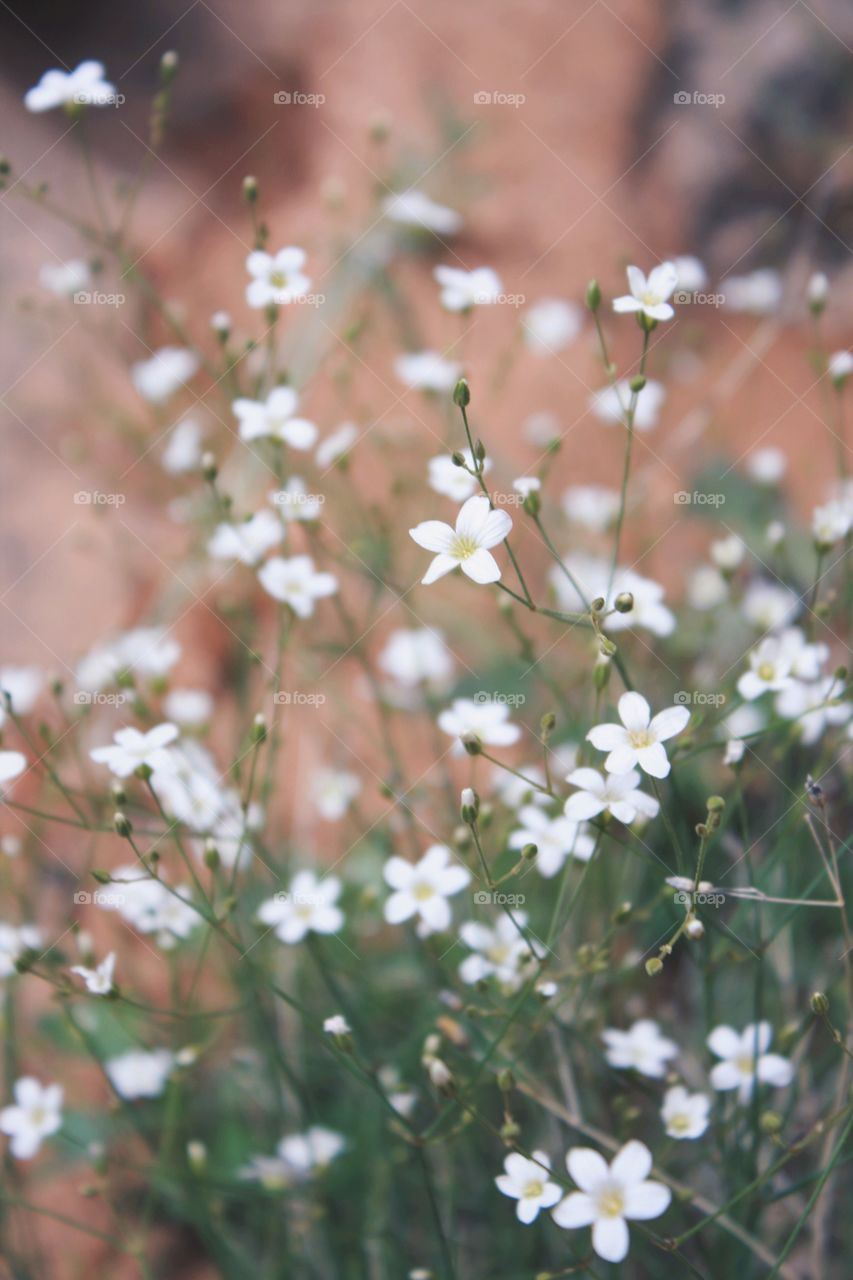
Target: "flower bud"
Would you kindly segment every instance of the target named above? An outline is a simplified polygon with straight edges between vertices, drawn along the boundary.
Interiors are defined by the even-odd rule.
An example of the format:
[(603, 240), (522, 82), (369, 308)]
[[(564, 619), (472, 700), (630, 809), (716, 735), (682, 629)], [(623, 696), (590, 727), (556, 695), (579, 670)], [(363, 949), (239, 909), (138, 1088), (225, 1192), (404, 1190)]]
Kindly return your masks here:
[(521, 851), (521, 857), (525, 860), (532, 861), (538, 856), (538, 846), (534, 843), (529, 843), (524, 845)]
[(461, 740), (466, 751), (469, 755), (474, 756), (478, 755), (482, 753), (482, 744), (479, 738), (475, 734), (464, 734)]
[(470, 402), (471, 397), (469, 384), (465, 378), (460, 378), (455, 385), (453, 393), (453, 400), (457, 407), (463, 408), (467, 407)]
[(597, 280), (594, 279), (589, 282), (586, 292), (586, 305), (590, 311), (595, 312), (601, 304), (602, 298), (601, 290)]
[(325, 1019), (323, 1023), (323, 1030), (331, 1039), (337, 1048), (343, 1052), (352, 1052), (353, 1046), (352, 1030), (343, 1014), (336, 1014)]
[(263, 715), (259, 712), (254, 718), (251, 731), (251, 738), (253, 743), (257, 745), (262, 743), (266, 740), (267, 734), (267, 724)]
[(244, 199), (250, 204), (254, 204), (257, 200), (258, 191), (257, 180), (252, 176), (247, 176), (243, 179), (242, 190)]
[(204, 1171), (207, 1161), (207, 1148), (205, 1144), (198, 1140), (190, 1140), (187, 1144), (186, 1150), (188, 1163), (191, 1169), (195, 1173), (200, 1173)]
[(205, 866), (210, 870), (214, 871), (218, 869), (221, 861), (219, 852), (216, 844), (213, 839), (209, 838), (205, 841), (204, 848), (203, 858)]
[(461, 813), (462, 819), (466, 824), (471, 825), (476, 822), (479, 810), (479, 798), (477, 794), (471, 787), (463, 789), (461, 796)]
[(688, 938), (695, 940), (701, 939), (705, 933), (705, 927), (701, 920), (695, 917), (691, 917), (687, 922), (685, 926), (685, 932)]
[(663, 961), (658, 957), (650, 957), (645, 964), (645, 970), (648, 976), (653, 977), (658, 975), (663, 969)]
[(162, 55), (160, 62), (160, 70), (161, 82), (165, 85), (171, 84), (175, 77), (179, 68), (179, 57), (176, 51), (170, 50)]
[(616, 598), (614, 602), (614, 606), (617, 612), (624, 614), (630, 612), (634, 607), (634, 598), (631, 592), (621, 592)]
[(203, 479), (208, 483), (212, 483), (216, 480), (218, 473), (218, 466), (214, 454), (207, 450), (203, 455), (201, 461), (201, 471)]
[(497, 1075), (497, 1083), (500, 1091), (505, 1093), (511, 1091), (515, 1086), (515, 1079), (512, 1072), (509, 1068), (502, 1068)]
[(634, 394), (638, 394), (646, 387), (646, 378), (642, 375), (638, 375), (630, 379), (629, 384), (630, 391)]
[(818, 1015), (824, 1015), (828, 1013), (829, 1007), (829, 1001), (826, 995), (821, 991), (815, 991), (810, 998), (811, 1007), (813, 1012)]
[(761, 1129), (765, 1134), (772, 1135), (777, 1133), (781, 1130), (783, 1122), (782, 1117), (774, 1111), (769, 1110), (762, 1113), (759, 1118), (759, 1124)]
[(129, 818), (122, 812), (117, 811), (113, 817), (113, 823), (116, 834), (124, 838), (128, 838), (132, 831), (132, 825)]

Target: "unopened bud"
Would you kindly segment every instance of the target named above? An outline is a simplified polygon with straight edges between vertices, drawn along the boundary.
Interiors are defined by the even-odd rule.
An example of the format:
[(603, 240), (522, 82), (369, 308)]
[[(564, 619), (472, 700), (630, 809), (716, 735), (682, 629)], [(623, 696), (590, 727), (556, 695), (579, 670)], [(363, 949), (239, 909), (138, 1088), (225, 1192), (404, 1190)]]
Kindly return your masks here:
[(473, 757), (482, 753), (482, 744), (479, 738), (474, 734), (469, 733), (462, 736), (462, 743), (467, 753)]
[(645, 970), (648, 976), (653, 977), (658, 975), (663, 969), (663, 961), (658, 957), (650, 957), (645, 964)]
[(203, 479), (208, 483), (212, 483), (216, 480), (218, 473), (218, 468), (215, 456), (212, 452), (206, 450), (201, 459), (201, 471)]
[(177, 73), (179, 66), (179, 57), (176, 51), (170, 50), (163, 54), (160, 61), (160, 73), (162, 84), (170, 84), (174, 79)]
[(622, 613), (629, 613), (634, 607), (634, 598), (631, 592), (621, 592), (616, 598), (614, 602), (614, 606), (617, 612)]
[(119, 836), (125, 838), (129, 837), (132, 831), (132, 825), (129, 819), (123, 812), (117, 811), (113, 817), (113, 823), (115, 831)]
[(476, 792), (471, 788), (464, 788), (461, 794), (461, 815), (464, 822), (470, 825), (477, 821), (479, 809), (479, 798)]
[(259, 744), (264, 742), (267, 736), (267, 724), (263, 715), (259, 712), (255, 717), (252, 725), (251, 736), (253, 744)]
[(601, 289), (596, 279), (589, 281), (586, 292), (586, 304), (590, 311), (595, 312), (600, 306), (602, 299)]
[(816, 990), (812, 995), (810, 1001), (811, 1007), (813, 1012), (818, 1015), (825, 1015), (829, 1009), (829, 1001), (825, 993)]
[(257, 180), (252, 176), (247, 176), (243, 179), (242, 190), (244, 199), (251, 204), (256, 203), (258, 192)]
[(643, 390), (646, 385), (646, 378), (642, 375), (638, 375), (630, 379), (629, 386), (630, 391), (634, 394), (638, 394)]
[(470, 402), (471, 397), (469, 384), (465, 378), (460, 378), (455, 385), (453, 393), (453, 400), (456, 405), (461, 408), (467, 407)]

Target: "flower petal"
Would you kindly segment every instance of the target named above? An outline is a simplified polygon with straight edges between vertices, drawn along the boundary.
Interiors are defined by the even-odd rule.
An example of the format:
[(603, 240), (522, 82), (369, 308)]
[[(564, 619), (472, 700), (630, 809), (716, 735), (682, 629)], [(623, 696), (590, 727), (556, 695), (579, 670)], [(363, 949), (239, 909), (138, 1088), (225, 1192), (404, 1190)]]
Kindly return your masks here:
[(490, 552), (483, 547), (480, 547), (460, 563), (463, 573), (473, 581), (479, 584), (487, 584), (498, 581), (501, 576), (501, 571), (497, 562)]
[(598, 1219), (594, 1224), (592, 1235), (593, 1248), (598, 1255), (606, 1261), (615, 1262), (620, 1262), (626, 1257), (629, 1247), (629, 1232), (624, 1219), (619, 1217)]
[(595, 1201), (591, 1196), (581, 1192), (572, 1192), (552, 1211), (552, 1219), (559, 1226), (565, 1229), (572, 1229), (591, 1225), (595, 1220), (597, 1211)]
[(629, 1184), (642, 1182), (650, 1173), (652, 1166), (652, 1158), (649, 1150), (641, 1141), (633, 1140), (625, 1144), (618, 1152), (611, 1163), (610, 1169), (611, 1175), (621, 1182)]
[(454, 530), (444, 522), (436, 520), (428, 520), (420, 523), (409, 531), (410, 536), (420, 547), (433, 552), (445, 554), (449, 552), (454, 540)]
[(649, 726), (651, 714), (650, 706), (646, 699), (638, 693), (633, 691), (629, 691), (622, 694), (618, 703), (618, 712), (623, 724), (628, 731), (645, 729)]
[(645, 1181), (627, 1188), (624, 1194), (624, 1213), (626, 1218), (638, 1220), (647, 1220), (655, 1218), (664, 1213), (669, 1206), (672, 1197), (669, 1187), (654, 1181)]
[(677, 705), (663, 710), (652, 719), (650, 727), (658, 741), (665, 741), (683, 731), (690, 719), (690, 711), (684, 706)]
[(594, 1194), (602, 1184), (609, 1176), (609, 1168), (603, 1156), (597, 1151), (591, 1148), (572, 1148), (567, 1154), (566, 1163), (569, 1174), (581, 1190)]

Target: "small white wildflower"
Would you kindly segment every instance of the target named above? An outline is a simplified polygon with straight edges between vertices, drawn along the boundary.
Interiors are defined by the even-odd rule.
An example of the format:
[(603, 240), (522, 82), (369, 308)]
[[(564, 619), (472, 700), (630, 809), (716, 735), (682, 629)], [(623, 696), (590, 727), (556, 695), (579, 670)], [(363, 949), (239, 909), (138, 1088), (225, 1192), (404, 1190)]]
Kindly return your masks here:
[(421, 547), (436, 554), (422, 580), (422, 584), (429, 585), (459, 566), (472, 581), (481, 584), (489, 584), (500, 580), (501, 571), (490, 551), (507, 537), (512, 527), (512, 520), (505, 511), (492, 509), (486, 496), (475, 496), (468, 499), (458, 513), (455, 529), (441, 521), (433, 520), (422, 522), (409, 531), (410, 537)]
[(674, 1086), (666, 1091), (661, 1110), (661, 1115), (667, 1135), (678, 1140), (697, 1139), (705, 1133), (709, 1124), (710, 1099), (707, 1095), (700, 1093), (692, 1094), (682, 1086)]
[(606, 1057), (610, 1066), (619, 1069), (633, 1069), (649, 1078), (662, 1079), (666, 1073), (666, 1063), (678, 1054), (678, 1046), (661, 1034), (658, 1024), (652, 1019), (639, 1019), (626, 1031), (610, 1028), (603, 1030), (602, 1035), (606, 1048)]
[(628, 266), (627, 271), (630, 294), (618, 297), (613, 300), (613, 310), (619, 313), (642, 313), (649, 319), (657, 321), (670, 320), (674, 315), (674, 310), (668, 300), (678, 284), (678, 275), (675, 265), (671, 262), (664, 262), (652, 270), (647, 278), (641, 270), (635, 266)]
[(0, 1132), (11, 1137), (9, 1148), (12, 1155), (17, 1159), (29, 1159), (36, 1155), (44, 1138), (56, 1133), (62, 1126), (63, 1088), (57, 1084), (44, 1086), (34, 1077), (22, 1077), (15, 1082), (13, 1089), (14, 1103), (0, 1110)]
[(651, 1153), (643, 1143), (633, 1140), (624, 1145), (609, 1164), (598, 1152), (590, 1148), (573, 1148), (567, 1155), (567, 1169), (580, 1190), (570, 1193), (552, 1212), (553, 1221), (567, 1230), (592, 1225), (592, 1246), (597, 1255), (608, 1262), (620, 1263), (627, 1255), (630, 1243), (627, 1220), (645, 1221), (656, 1218), (665, 1212), (671, 1202), (671, 1190), (663, 1184), (647, 1179), (652, 1167)]
[(707, 1045), (721, 1061), (712, 1068), (710, 1078), (713, 1088), (719, 1091), (738, 1090), (739, 1103), (746, 1104), (751, 1098), (756, 1082), (784, 1088), (791, 1083), (794, 1075), (792, 1064), (782, 1056), (767, 1052), (772, 1041), (773, 1033), (769, 1022), (763, 1021), (757, 1024), (749, 1024), (741, 1033), (726, 1025), (717, 1027), (708, 1036)]
[(550, 1160), (543, 1151), (534, 1151), (531, 1160), (516, 1152), (507, 1155), (504, 1161), (504, 1173), (495, 1178), (495, 1182), (501, 1193), (517, 1201), (516, 1216), (521, 1223), (529, 1224), (536, 1220), (540, 1210), (551, 1208), (563, 1198), (561, 1186), (549, 1180)]

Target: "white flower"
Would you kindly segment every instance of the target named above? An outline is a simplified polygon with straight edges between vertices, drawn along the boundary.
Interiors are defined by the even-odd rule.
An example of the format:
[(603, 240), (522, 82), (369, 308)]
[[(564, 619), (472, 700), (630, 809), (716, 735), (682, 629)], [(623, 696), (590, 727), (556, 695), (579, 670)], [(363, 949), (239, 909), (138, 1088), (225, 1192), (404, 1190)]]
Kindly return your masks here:
[(562, 500), (563, 511), (570, 520), (594, 532), (604, 532), (614, 521), (619, 509), (619, 494), (616, 490), (596, 485), (572, 486), (565, 491)]
[(71, 72), (56, 69), (45, 72), (37, 85), (27, 91), (24, 98), (24, 106), (31, 112), (38, 113), (55, 108), (81, 104), (101, 106), (114, 102), (116, 98), (115, 87), (105, 79), (105, 68), (99, 61), (87, 60), (82, 62)]
[(599, 391), (592, 396), (589, 403), (591, 409), (602, 421), (623, 424), (627, 422), (627, 412), (633, 398), (636, 398), (633, 420), (634, 429), (641, 432), (649, 430), (657, 425), (661, 409), (666, 398), (666, 391), (662, 384), (652, 379), (648, 380), (642, 390), (634, 396), (631, 391), (629, 381), (624, 379)]
[(311, 285), (311, 280), (302, 271), (306, 258), (305, 250), (290, 246), (280, 250), (274, 255), (261, 250), (253, 250), (246, 259), (246, 269), (252, 278), (246, 289), (246, 301), (251, 308), (261, 308), (273, 305), (286, 305), (306, 294)]
[(626, 1032), (615, 1029), (606, 1029), (601, 1033), (606, 1047), (606, 1057), (608, 1064), (617, 1069), (633, 1069), (645, 1076), (657, 1079), (663, 1078), (666, 1073), (666, 1063), (678, 1053), (678, 1046), (661, 1034), (658, 1024), (652, 1019), (639, 1019)]
[(20, 751), (0, 751), (0, 786), (14, 779), (24, 772), (27, 766), (26, 758)]
[(850, 703), (836, 701), (844, 686), (833, 674), (813, 682), (793, 681), (779, 693), (775, 705), (777, 713), (784, 718), (796, 720), (800, 738), (805, 745), (812, 745), (819, 741), (827, 727), (846, 723), (853, 713), (853, 708)]
[(527, 922), (526, 913), (515, 910), (512, 917), (500, 914), (493, 929), (478, 922), (468, 921), (461, 926), (459, 933), (460, 939), (473, 953), (464, 959), (459, 969), (459, 976), (462, 982), (471, 985), (494, 976), (503, 990), (511, 992), (517, 990), (527, 975), (538, 949), (535, 944), (527, 941), (522, 932)]
[(676, 271), (679, 290), (692, 293), (704, 289), (707, 283), (707, 272), (702, 262), (694, 256), (678, 256), (672, 259)]
[(265, 590), (277, 600), (288, 605), (301, 619), (313, 616), (315, 600), (334, 594), (337, 590), (337, 581), (332, 574), (315, 570), (313, 559), (307, 555), (300, 555), (289, 558), (274, 557), (266, 562), (259, 571), (258, 577)]
[(336, 462), (348, 455), (358, 438), (359, 432), (357, 426), (351, 422), (346, 422), (339, 425), (333, 433), (320, 442), (315, 453), (315, 459), (318, 467), (326, 469)]
[(46, 263), (41, 268), (39, 274), (40, 283), (51, 292), (61, 297), (71, 297), (78, 292), (87, 288), (91, 280), (91, 276), (88, 264), (79, 258), (58, 264)]
[(132, 1050), (106, 1061), (103, 1067), (115, 1091), (124, 1099), (155, 1098), (163, 1093), (167, 1080), (175, 1065), (175, 1057), (169, 1050), (159, 1049), (154, 1051)]
[(566, 817), (573, 821), (587, 820), (608, 811), (618, 820), (626, 824), (632, 823), (640, 813), (650, 819), (655, 817), (659, 810), (659, 802), (653, 797), (637, 789), (641, 776), (633, 770), (623, 774), (602, 774), (592, 768), (579, 768), (568, 774), (566, 781), (581, 789), (566, 800), (564, 810)]
[(211, 556), (218, 559), (237, 560), (246, 565), (257, 566), (268, 550), (281, 542), (284, 531), (281, 523), (271, 511), (261, 510), (246, 520), (236, 524), (226, 523), (219, 524), (208, 542), (207, 549)]
[(742, 603), (742, 611), (747, 620), (760, 630), (765, 631), (775, 630), (788, 624), (800, 608), (800, 601), (796, 594), (786, 587), (773, 583), (759, 581), (750, 585), (745, 592)]
[(527, 416), (523, 423), (523, 434), (531, 442), (538, 445), (547, 445), (561, 436), (562, 428), (560, 420), (555, 413), (547, 411), (538, 411)]
[(345, 1036), (351, 1034), (352, 1029), (346, 1019), (342, 1014), (338, 1014), (325, 1018), (323, 1024), (323, 1029), (325, 1033), (331, 1036)]
[(382, 210), (388, 218), (399, 224), (432, 232), (440, 236), (450, 236), (458, 232), (462, 226), (462, 217), (457, 211), (435, 202), (421, 192), (411, 189), (404, 192), (390, 195), (383, 201)]
[(521, 729), (509, 721), (509, 707), (505, 702), (479, 701), (463, 698), (453, 699), (451, 707), (439, 713), (437, 724), (442, 731), (457, 738), (461, 747), (463, 739), (474, 740), (486, 746), (510, 746), (521, 737)]
[(10, 977), (16, 972), (16, 962), (27, 951), (41, 949), (42, 939), (39, 931), (35, 926), (25, 925), (17, 927), (10, 924), (0, 923), (0, 980)]
[(700, 565), (690, 573), (686, 585), (687, 600), (693, 609), (703, 611), (714, 609), (728, 598), (729, 588), (726, 580), (717, 569), (709, 565)]
[(268, 437), (278, 440), (297, 450), (307, 450), (313, 447), (317, 439), (317, 428), (312, 422), (295, 416), (299, 401), (296, 391), (291, 386), (278, 386), (272, 390), (264, 401), (239, 398), (233, 402), (232, 408), (239, 421), (239, 436), (245, 442)]
[(466, 311), (475, 306), (493, 304), (502, 293), (502, 283), (496, 272), (490, 268), (484, 267), (469, 271), (442, 265), (434, 267), (434, 277), (441, 287), (441, 302), (445, 309), (453, 312)]
[(780, 1055), (767, 1053), (773, 1034), (770, 1023), (763, 1021), (757, 1024), (750, 1024), (740, 1033), (726, 1025), (715, 1028), (708, 1037), (707, 1042), (709, 1048), (721, 1061), (712, 1068), (709, 1078), (713, 1088), (719, 1091), (738, 1090), (738, 1099), (743, 1105), (751, 1099), (756, 1081), (776, 1087), (785, 1087), (791, 1083), (794, 1075), (792, 1064)]
[(321, 1170), (339, 1156), (346, 1146), (346, 1142), (341, 1134), (321, 1126), (312, 1126), (303, 1134), (289, 1136), (282, 1139), (277, 1148), (278, 1156), (292, 1175), (302, 1178)]
[(748, 701), (753, 701), (767, 691), (777, 692), (787, 688), (795, 680), (815, 681), (828, 654), (826, 645), (807, 643), (803, 633), (798, 627), (786, 628), (780, 635), (765, 637), (749, 655), (750, 669), (739, 678), (737, 688), (742, 697)]
[(559, 352), (571, 344), (577, 336), (581, 328), (583, 314), (580, 308), (573, 304), (559, 299), (544, 299), (531, 307), (522, 317), (522, 327), (526, 346), (537, 355), (545, 356)]
[(710, 1098), (702, 1093), (690, 1094), (688, 1090), (682, 1086), (676, 1086), (667, 1090), (664, 1096), (661, 1113), (667, 1135), (680, 1140), (700, 1138), (705, 1132), (709, 1122)]
[(294, 876), (287, 891), (278, 893), (261, 905), (258, 911), (258, 920), (273, 928), (279, 940), (287, 944), (295, 944), (303, 940), (307, 933), (336, 934), (344, 924), (344, 915), (336, 904), (341, 890), (340, 880), (333, 876), (319, 877), (311, 870), (302, 870)]
[(618, 711), (622, 724), (602, 724), (590, 730), (586, 737), (595, 748), (609, 753), (605, 761), (605, 768), (609, 773), (624, 774), (638, 766), (652, 777), (663, 778), (670, 773), (670, 765), (663, 743), (683, 731), (691, 716), (685, 706), (674, 706), (661, 711), (653, 719), (647, 700), (636, 692), (625, 692), (619, 698)]
[(378, 658), (378, 664), (392, 679), (405, 688), (411, 689), (422, 683), (439, 686), (447, 682), (453, 674), (453, 660), (441, 632), (430, 628), (399, 629), (392, 632)]
[(619, 1150), (609, 1165), (599, 1153), (590, 1148), (572, 1148), (566, 1158), (568, 1171), (580, 1190), (569, 1194), (551, 1213), (557, 1226), (570, 1229), (591, 1225), (593, 1250), (605, 1261), (620, 1262), (627, 1256), (630, 1241), (627, 1220), (647, 1221), (663, 1214), (671, 1202), (671, 1192), (666, 1185), (647, 1179), (652, 1167), (651, 1153), (643, 1143), (633, 1139)]
[(178, 941), (185, 939), (200, 923), (200, 916), (189, 900), (190, 889), (185, 885), (177, 886), (171, 891), (161, 879), (150, 876), (137, 864), (121, 867), (113, 872), (111, 885), (97, 894), (96, 903), (105, 910), (114, 910), (142, 934), (154, 936), (157, 943), (164, 950), (171, 950)]
[(807, 283), (806, 296), (808, 302), (812, 305), (825, 303), (827, 299), (829, 291), (829, 282), (825, 273), (821, 272), (814, 272), (809, 278)]
[(782, 450), (771, 446), (767, 446), (756, 450), (748, 455), (745, 463), (747, 472), (756, 482), (766, 486), (775, 486), (781, 481), (787, 468), (787, 457)]
[(756, 270), (748, 275), (727, 277), (720, 283), (720, 291), (724, 297), (724, 305), (733, 310), (761, 315), (772, 314), (778, 310), (782, 300), (782, 282), (778, 272), (771, 269)]
[(7, 696), (11, 705), (12, 712), (19, 716), (26, 716), (34, 707), (44, 684), (44, 675), (38, 667), (10, 666), (0, 667), (0, 727), (5, 722), (7, 714)]
[(401, 382), (413, 389), (436, 392), (447, 392), (453, 390), (462, 373), (462, 365), (445, 359), (437, 353), (432, 351), (400, 355), (395, 361), (394, 367), (396, 375)]
[(514, 479), (512, 483), (513, 490), (525, 499), (532, 493), (541, 491), (541, 482), (540, 477), (522, 476)]
[(853, 353), (844, 350), (833, 353), (828, 360), (828, 373), (835, 382), (842, 383), (853, 373)]
[(114, 952), (110, 952), (101, 963), (94, 968), (81, 965), (71, 967), (70, 972), (83, 978), (87, 989), (91, 994), (100, 995), (108, 995), (113, 988), (113, 976), (116, 957)]
[(96, 763), (106, 764), (114, 775), (121, 778), (130, 776), (138, 767), (145, 765), (153, 770), (162, 769), (168, 770), (172, 760), (165, 748), (179, 736), (179, 728), (170, 722), (165, 722), (145, 732), (129, 726), (116, 731), (114, 735), (114, 744), (95, 748), (89, 752), (91, 757)]
[(181, 654), (181, 646), (158, 627), (134, 629), (93, 650), (79, 663), (76, 674), (77, 682), (81, 689), (91, 691), (101, 689), (115, 682), (116, 678), (123, 672), (155, 679), (166, 676)]
[(841, 500), (834, 500), (814, 509), (812, 521), (812, 530), (815, 541), (822, 549), (827, 549), (847, 536), (853, 524), (853, 514)]
[(498, 581), (501, 575), (500, 569), (490, 551), (507, 537), (512, 527), (512, 520), (505, 511), (492, 509), (486, 496), (474, 496), (467, 500), (457, 515), (455, 530), (445, 522), (434, 520), (422, 522), (408, 532), (417, 544), (427, 550), (437, 553), (421, 581), (425, 585), (431, 584), (458, 566), (472, 580), (480, 584), (487, 584)]
[(170, 721), (189, 728), (198, 728), (210, 722), (213, 711), (214, 704), (212, 695), (207, 690), (186, 688), (180, 688), (170, 691), (164, 701), (164, 710)]
[(520, 849), (529, 844), (537, 845), (536, 868), (544, 878), (551, 878), (559, 872), (567, 858), (571, 856), (581, 861), (588, 861), (594, 851), (595, 841), (582, 825), (564, 816), (551, 817), (536, 805), (524, 805), (518, 815), (521, 827), (509, 835), (510, 848)]
[[(470, 448), (461, 452), (470, 471), (455, 464), (451, 455), (443, 454), (430, 459), (428, 465), (428, 483), (433, 490), (458, 502), (464, 502), (479, 489), (477, 478), (470, 473), (474, 468), (474, 461)], [(491, 467), (491, 459), (485, 458), (482, 465), (482, 474), (488, 472)]]
[[(675, 617), (663, 602), (665, 588), (654, 580), (642, 577), (633, 570), (618, 567), (611, 580), (610, 564), (603, 559), (579, 555), (569, 555), (563, 560), (577, 587), (555, 565), (548, 578), (555, 590), (560, 607), (568, 611), (581, 611), (587, 608), (590, 601), (600, 597), (606, 600), (609, 611), (604, 621), (604, 630), (614, 632), (641, 627), (659, 636), (670, 635), (675, 627)], [(628, 592), (633, 598), (633, 607), (625, 613), (613, 610), (613, 603), (618, 596)]]
[(534, 1151), (530, 1160), (516, 1152), (507, 1155), (504, 1161), (505, 1173), (496, 1177), (495, 1182), (498, 1188), (504, 1195), (517, 1200), (516, 1214), (519, 1221), (529, 1225), (535, 1220), (541, 1209), (549, 1209), (562, 1199), (563, 1193), (559, 1185), (549, 1180), (550, 1159), (543, 1151)]
[(323, 509), (324, 499), (322, 495), (308, 492), (305, 481), (297, 476), (291, 476), (284, 488), (270, 495), (270, 500), (280, 513), (284, 522), (301, 521), (309, 521), (318, 519)]
[(451, 922), (451, 910), (447, 899), (461, 891), (471, 881), (470, 873), (463, 865), (451, 862), (451, 850), (445, 845), (437, 844), (430, 847), (416, 864), (412, 864), (397, 856), (389, 858), (383, 869), (384, 879), (393, 891), (384, 906), (385, 919), (392, 924), (398, 924), (416, 915), (419, 919), (419, 935), (423, 936), (447, 929)]
[(230, 334), (232, 327), (232, 319), (230, 314), (223, 310), (218, 310), (211, 315), (209, 323), (212, 330), (218, 335), (226, 337)]
[(356, 774), (342, 770), (320, 769), (313, 776), (311, 786), (312, 797), (319, 814), (327, 821), (337, 821), (345, 815), (354, 799), (358, 796), (362, 789), (361, 780)]
[(731, 535), (725, 538), (714, 541), (710, 547), (710, 558), (719, 570), (731, 573), (739, 567), (743, 560), (746, 550), (745, 543), (736, 535)]
[(180, 474), (198, 469), (201, 463), (203, 435), (201, 426), (195, 419), (185, 418), (175, 425), (169, 434), (161, 459), (161, 464), (164, 470), (171, 474)]
[(160, 405), (169, 399), (193, 378), (199, 367), (198, 357), (189, 349), (170, 346), (165, 346), (153, 353), (150, 358), (136, 363), (131, 368), (132, 381), (138, 393), (152, 404)]
[(29, 1159), (37, 1153), (44, 1138), (55, 1133), (62, 1127), (63, 1088), (57, 1084), (42, 1086), (38, 1080), (32, 1077), (22, 1077), (15, 1082), (13, 1092), (15, 1103), (0, 1110), (0, 1132), (11, 1137), (10, 1148), (11, 1154), (18, 1159)]
[(613, 310), (619, 313), (640, 312), (650, 319), (660, 321), (671, 319), (674, 314), (674, 309), (667, 301), (678, 284), (678, 277), (675, 265), (671, 262), (664, 262), (652, 270), (647, 278), (636, 266), (627, 266), (627, 276), (630, 290), (630, 294), (613, 299)]

